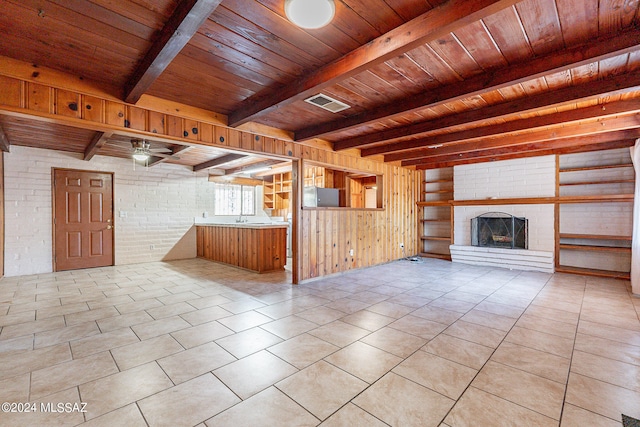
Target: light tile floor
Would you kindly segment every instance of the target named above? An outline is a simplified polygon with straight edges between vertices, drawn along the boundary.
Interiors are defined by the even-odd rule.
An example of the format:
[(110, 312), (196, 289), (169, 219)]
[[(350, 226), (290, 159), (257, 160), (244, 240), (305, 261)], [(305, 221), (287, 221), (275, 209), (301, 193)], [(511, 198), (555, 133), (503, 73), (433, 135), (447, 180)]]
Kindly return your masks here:
[(571, 275), (522, 272), (470, 266), (429, 259), (419, 262), (401, 261), (293, 286), (288, 272), (260, 275), (196, 259), (0, 279), (0, 402), (12, 402), (15, 412), (0, 412), (1, 426), (209, 426), (484, 426), (621, 426), (621, 413), (640, 418), (640, 299), (630, 296), (628, 282)]

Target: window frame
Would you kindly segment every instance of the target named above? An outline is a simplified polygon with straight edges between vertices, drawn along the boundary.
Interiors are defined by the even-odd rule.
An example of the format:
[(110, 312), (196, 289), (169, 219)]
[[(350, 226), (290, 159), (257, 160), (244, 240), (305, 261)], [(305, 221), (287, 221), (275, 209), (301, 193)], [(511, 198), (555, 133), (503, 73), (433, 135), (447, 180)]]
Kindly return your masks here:
[[(214, 191), (214, 216), (256, 216), (257, 204), (256, 185), (250, 185), (230, 183), (221, 183), (215, 182)], [(232, 196), (227, 195), (219, 195), (219, 190), (228, 191), (234, 190), (239, 192), (239, 200), (240, 212), (237, 211), (237, 207), (229, 203), (231, 201), (227, 199), (227, 202), (223, 210), (220, 204), (221, 199)], [(245, 196), (247, 193), (251, 193), (251, 212), (245, 211), (246, 201)], [(232, 197), (238, 199), (237, 195)]]

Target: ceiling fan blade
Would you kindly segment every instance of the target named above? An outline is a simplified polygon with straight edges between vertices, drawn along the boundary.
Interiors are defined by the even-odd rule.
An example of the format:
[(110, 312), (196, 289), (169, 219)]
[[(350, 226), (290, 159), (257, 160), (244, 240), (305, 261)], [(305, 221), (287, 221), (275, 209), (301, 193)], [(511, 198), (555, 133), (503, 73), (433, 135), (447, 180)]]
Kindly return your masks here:
[(163, 154), (151, 151), (153, 152), (149, 153), (154, 157), (158, 157), (170, 159), (179, 160), (180, 158), (179, 156), (167, 154)]
[(172, 153), (172, 150), (168, 148), (162, 147), (164, 148), (151, 148), (149, 151), (153, 153)]

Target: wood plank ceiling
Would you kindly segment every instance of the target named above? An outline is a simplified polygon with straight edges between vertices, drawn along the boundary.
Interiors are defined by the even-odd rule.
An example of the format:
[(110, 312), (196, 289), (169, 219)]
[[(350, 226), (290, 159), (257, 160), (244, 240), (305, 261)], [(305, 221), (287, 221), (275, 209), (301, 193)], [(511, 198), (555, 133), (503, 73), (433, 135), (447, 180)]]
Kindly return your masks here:
[[(640, 135), (640, 6), (637, 0), (336, 0), (336, 16), (330, 25), (316, 30), (302, 30), (286, 20), (282, 0), (85, 0), (0, 0), (0, 55), (59, 70), (91, 82), (119, 98), (135, 104), (143, 93), (224, 114), (231, 128), (252, 122), (292, 132), (295, 141), (326, 140), (337, 150), (359, 149), (361, 155), (420, 169), (507, 158), (631, 145)], [(29, 137), (29, 129), (50, 133), (69, 151), (119, 156), (128, 155), (126, 139), (76, 130), (63, 137), (64, 129), (3, 116), (0, 120), (0, 143), (39, 146), (43, 138)], [(182, 156), (166, 160), (202, 169), (230, 153), (197, 147), (187, 150), (160, 140), (156, 144)], [(351, 107), (333, 114), (303, 100), (320, 92)], [(114, 151), (114, 138), (122, 146)]]

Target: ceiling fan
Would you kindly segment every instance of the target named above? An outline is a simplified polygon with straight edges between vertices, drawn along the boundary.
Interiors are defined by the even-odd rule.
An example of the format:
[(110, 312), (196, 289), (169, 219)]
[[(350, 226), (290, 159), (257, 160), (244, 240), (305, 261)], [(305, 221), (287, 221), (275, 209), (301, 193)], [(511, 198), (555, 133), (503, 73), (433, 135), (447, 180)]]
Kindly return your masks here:
[[(175, 155), (174, 156), (174, 151), (169, 148), (165, 147), (151, 148), (151, 142), (150, 142), (143, 138), (125, 138), (119, 137), (107, 140), (107, 144), (120, 151), (126, 150), (135, 161), (144, 162), (148, 161), (152, 157), (160, 157), (177, 160), (181, 158)], [(131, 148), (126, 148), (122, 146), (128, 142), (131, 144)]]
[[(148, 160), (151, 156), (166, 158), (178, 159), (180, 158), (172, 154), (174, 152), (170, 149), (165, 147), (159, 148), (151, 148), (151, 144), (144, 139), (138, 138), (131, 139), (132, 150), (132, 156), (135, 160), (140, 161), (144, 161)], [(167, 153), (169, 154), (162, 154)]]

